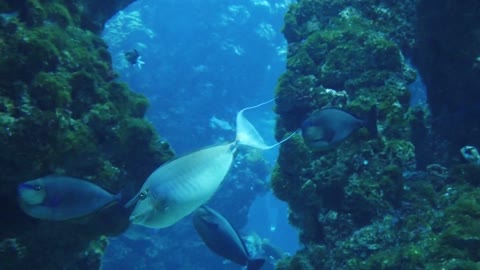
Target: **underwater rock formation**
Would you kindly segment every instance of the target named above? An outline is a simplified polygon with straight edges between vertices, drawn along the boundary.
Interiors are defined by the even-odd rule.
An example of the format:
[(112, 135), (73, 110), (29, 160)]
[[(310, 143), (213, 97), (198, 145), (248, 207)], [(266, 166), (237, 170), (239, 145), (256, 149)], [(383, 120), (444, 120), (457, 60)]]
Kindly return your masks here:
[[(362, 130), (331, 150), (315, 153), (307, 148), (300, 135), (282, 144), (271, 184), (277, 197), (287, 202), (291, 210), (289, 217), (290, 223), (300, 229), (300, 240), (305, 247), (293, 256), (284, 259), (277, 264), (277, 269), (473, 269), (479, 268), (478, 231), (480, 222), (478, 214), (478, 179), (480, 174), (478, 166), (457, 160), (451, 163), (431, 164), (436, 159), (447, 160), (442, 157), (432, 156), (425, 161), (426, 152), (417, 157), (418, 148), (425, 151), (424, 145), (433, 143), (442, 145), (437, 132), (430, 128), (428, 109), (423, 107), (410, 108), (407, 86), (416, 78), (416, 72), (407, 64), (413, 52), (418, 51), (416, 40), (417, 19), (425, 8), (415, 0), (405, 1), (349, 1), (303, 0), (293, 4), (286, 15), (283, 32), (288, 42), (287, 70), (279, 79), (276, 91), (278, 120), (275, 133), (279, 140), (297, 129), (307, 117), (324, 106), (342, 107), (359, 115), (365, 114), (372, 105), (377, 104), (379, 137), (372, 139)], [(425, 1), (428, 11), (424, 18), (433, 19), (427, 14), (436, 14), (436, 1)], [(452, 69), (444, 63), (434, 65), (431, 69)], [(444, 106), (440, 100), (447, 99), (440, 90), (436, 106)], [(478, 12), (477, 4), (470, 1), (469, 8)], [(469, 6), (446, 1), (457, 8)], [(443, 32), (437, 30), (428, 34), (443, 36)], [(463, 47), (472, 45), (456, 43), (450, 46)], [(448, 78), (444, 76), (436, 81), (439, 85)], [(432, 49), (423, 43), (423, 52)], [(438, 93), (429, 88), (429, 97)], [(462, 83), (471, 83), (464, 76)], [(428, 81), (438, 77), (429, 75)], [(454, 152), (459, 157), (459, 146)], [(463, 141), (463, 146), (471, 141)], [(428, 62), (428, 53), (424, 56)]]
[(458, 149), (467, 144), (479, 146), (480, 142), (480, 91), (480, 56), (479, 51), (480, 45), (480, 2), (472, 0), (457, 2), (445, 0), (436, 1), (428, 0), (420, 0), (418, 6), (418, 18), (416, 35), (417, 43), (414, 58), (416, 63), (428, 89), (428, 100), (434, 119), (433, 130), (449, 140), (450, 144), (448, 148), (449, 159), (458, 158)]
[(148, 103), (146, 98), (130, 91), (126, 85), (115, 81), (116, 75), (111, 66), (111, 58), (105, 43), (98, 35), (107, 19), (132, 1), (65, 1), (13, 0), (0, 2), (0, 124), (0, 166), (3, 176), (0, 185), (0, 199), (4, 216), (1, 221), (0, 244), (0, 269), (94, 269), (99, 267), (99, 261), (108, 240), (101, 235), (113, 235), (122, 232), (128, 225), (128, 215), (122, 207), (114, 206), (88, 217), (64, 222), (50, 222), (33, 219), (21, 212), (16, 200), (16, 186), (22, 182), (50, 174), (68, 175), (88, 180), (113, 193), (125, 190), (125, 196), (130, 196), (129, 191), (138, 189), (149, 174), (157, 167), (173, 156), (168, 144), (160, 139), (151, 125), (143, 119)]

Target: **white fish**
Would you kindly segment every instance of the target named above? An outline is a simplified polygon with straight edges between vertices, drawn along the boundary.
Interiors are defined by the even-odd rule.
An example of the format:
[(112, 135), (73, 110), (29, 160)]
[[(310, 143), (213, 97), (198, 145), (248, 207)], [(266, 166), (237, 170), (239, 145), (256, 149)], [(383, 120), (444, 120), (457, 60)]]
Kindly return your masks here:
[(265, 145), (264, 141), (250, 122), (243, 117), (243, 111), (252, 109), (267, 103), (243, 109), (237, 115), (237, 136), (235, 142), (223, 145), (212, 146), (178, 158), (156, 169), (148, 178), (137, 195), (125, 207), (137, 203), (130, 217), (132, 223), (152, 228), (164, 228), (172, 225), (208, 201), (219, 187), (230, 168), (238, 145), (245, 145), (261, 149), (267, 149), (273, 147), (281, 142), (271, 146)]
[(151, 174), (142, 188), (138, 196), (138, 202), (130, 218), (132, 223), (154, 228), (163, 228), (172, 225), (210, 199), (220, 185), (227, 173), (232, 163), (236, 147), (234, 143), (224, 145), (209, 147), (192, 153), (174, 160), (160, 167)]

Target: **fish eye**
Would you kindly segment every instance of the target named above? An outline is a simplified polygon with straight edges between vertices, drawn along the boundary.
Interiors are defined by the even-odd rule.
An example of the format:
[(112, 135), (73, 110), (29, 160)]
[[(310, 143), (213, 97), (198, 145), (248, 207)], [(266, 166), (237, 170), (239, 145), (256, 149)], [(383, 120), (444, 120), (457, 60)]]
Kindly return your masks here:
[(139, 200), (143, 200), (146, 199), (147, 195), (147, 193), (148, 192), (144, 191), (140, 193), (139, 196)]
[(39, 185), (35, 185), (33, 186), (34, 190), (39, 191), (43, 188)]

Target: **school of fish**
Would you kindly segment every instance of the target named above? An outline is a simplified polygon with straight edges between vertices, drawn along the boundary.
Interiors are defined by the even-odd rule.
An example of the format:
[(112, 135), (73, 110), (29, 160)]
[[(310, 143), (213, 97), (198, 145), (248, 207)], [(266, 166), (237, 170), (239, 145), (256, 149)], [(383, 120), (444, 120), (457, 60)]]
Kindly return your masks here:
[[(306, 145), (313, 151), (325, 150), (336, 146), (361, 127), (366, 127), (373, 136), (377, 136), (376, 108), (372, 107), (366, 119), (360, 119), (345, 111), (337, 108), (324, 108), (315, 112), (304, 121), (299, 129), (293, 132), (283, 140), (273, 145), (267, 145), (255, 128), (243, 115), (244, 111), (256, 108), (272, 101), (271, 100), (255, 106), (244, 108), (237, 113), (236, 122), (236, 138), (233, 142), (208, 147), (177, 158), (157, 168), (147, 179), (139, 191), (124, 207), (128, 208), (135, 206), (129, 218), (131, 223), (157, 229), (171, 226), (194, 211), (194, 226), (204, 242), (212, 251), (238, 264), (247, 266), (247, 269), (260, 269), (264, 260), (251, 258), (240, 236), (227, 220), (214, 210), (204, 206), (220, 187), (234, 160), (236, 152), (241, 145), (264, 150), (277, 146), (300, 132)], [(22, 210), (29, 216), (43, 220), (62, 221), (91, 215), (113, 204), (119, 203), (121, 198), (120, 194), (115, 195), (88, 181), (71, 177), (50, 175), (22, 183), (17, 188), (19, 204)]]

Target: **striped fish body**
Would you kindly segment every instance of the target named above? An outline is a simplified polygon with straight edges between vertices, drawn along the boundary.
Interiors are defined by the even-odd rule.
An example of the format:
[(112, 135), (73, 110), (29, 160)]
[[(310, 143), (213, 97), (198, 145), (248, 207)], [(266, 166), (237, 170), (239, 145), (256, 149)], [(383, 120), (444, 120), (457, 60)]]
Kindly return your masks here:
[(192, 153), (174, 160), (160, 167), (151, 174), (136, 197), (138, 197), (138, 201), (130, 217), (132, 223), (154, 228), (162, 228), (171, 226), (209, 200), (216, 191), (222, 182), (230, 168), (234, 158), (235, 144), (231, 144), (209, 147)]

